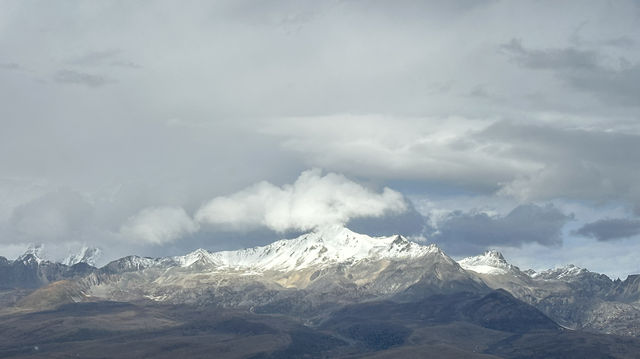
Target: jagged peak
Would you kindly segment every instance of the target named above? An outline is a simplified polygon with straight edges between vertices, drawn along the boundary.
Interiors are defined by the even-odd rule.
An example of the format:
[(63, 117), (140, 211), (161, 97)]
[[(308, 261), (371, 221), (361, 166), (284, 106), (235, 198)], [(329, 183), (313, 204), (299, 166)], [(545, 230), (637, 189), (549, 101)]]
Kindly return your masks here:
[(210, 251), (200, 248), (199, 248), (183, 256), (176, 256), (171, 259), (183, 267), (188, 267), (194, 264), (199, 262), (207, 264), (217, 264), (214, 257)]
[(561, 266), (535, 273), (531, 277), (535, 279), (554, 280), (571, 279), (576, 277), (582, 274), (589, 273), (588, 270), (577, 266), (573, 264), (569, 264), (567, 265)]
[(23, 254), (16, 260), (24, 262), (29, 262), (33, 261), (40, 265), (44, 260), (44, 244), (29, 244), (27, 248)]
[(495, 258), (502, 261), (507, 262), (502, 254), (502, 253), (496, 250), (488, 250), (484, 252), (483, 256), (490, 258)]
[(505, 274), (511, 272), (519, 272), (519, 269), (507, 262), (501, 252), (494, 250), (487, 250), (481, 255), (469, 257), (459, 260), (458, 263), (464, 269), (473, 271), (478, 273), (495, 275), (496, 274)]
[(428, 253), (445, 255), (436, 245), (421, 245), (398, 235), (386, 237), (374, 237), (354, 232), (343, 226), (333, 226), (320, 227), (296, 238), (279, 240), (268, 245), (233, 251), (211, 252), (201, 249), (192, 252), (184, 256), (173, 257), (174, 261), (184, 268), (198, 263), (221, 267), (246, 268), (257, 270), (291, 270), (314, 266), (322, 266), (337, 263), (348, 263), (366, 259), (399, 258), (414, 258)]

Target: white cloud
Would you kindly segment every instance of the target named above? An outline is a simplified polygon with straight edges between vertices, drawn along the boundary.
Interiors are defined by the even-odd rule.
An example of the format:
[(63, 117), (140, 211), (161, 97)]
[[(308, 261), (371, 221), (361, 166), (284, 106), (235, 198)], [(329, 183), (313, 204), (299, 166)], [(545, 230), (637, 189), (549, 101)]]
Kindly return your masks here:
[(198, 231), (198, 226), (186, 212), (183, 208), (177, 207), (164, 206), (146, 208), (128, 220), (121, 229), (121, 233), (127, 238), (135, 239), (154, 244), (161, 244), (173, 241), (185, 235)]
[(334, 224), (344, 224), (353, 218), (366, 217), (379, 217), (389, 213), (402, 213), (408, 208), (402, 194), (385, 187), (380, 194), (375, 192), (338, 174), (330, 173), (323, 176), (319, 169), (304, 171), (293, 184), (280, 187), (267, 182), (261, 182), (228, 196), (216, 197), (200, 208), (195, 217), (198, 222), (227, 226), (234, 228), (248, 228), (264, 226), (279, 232), (290, 230), (309, 230), (319, 226)]

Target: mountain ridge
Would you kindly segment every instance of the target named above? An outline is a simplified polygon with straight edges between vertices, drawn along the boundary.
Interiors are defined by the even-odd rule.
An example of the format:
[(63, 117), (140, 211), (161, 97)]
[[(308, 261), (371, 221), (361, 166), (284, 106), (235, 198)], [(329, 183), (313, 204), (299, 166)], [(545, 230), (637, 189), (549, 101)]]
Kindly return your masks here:
[(99, 268), (86, 264), (87, 251), (81, 251), (78, 262), (70, 266), (45, 260), (30, 252), (13, 261), (0, 259), (1, 286), (8, 288), (28, 288), (33, 291), (15, 305), (31, 305), (33, 309), (53, 308), (60, 304), (81, 301), (111, 300), (122, 301), (147, 301), (171, 304), (220, 305), (232, 308), (243, 308), (265, 313), (286, 313), (307, 318), (311, 322), (345, 304), (379, 300), (411, 302), (435, 295), (450, 295), (462, 292), (485, 294), (493, 290), (505, 290), (518, 299), (538, 309), (565, 327), (640, 336), (640, 309), (640, 276), (630, 276), (624, 281), (613, 281), (606, 276), (570, 265), (541, 272), (523, 271), (508, 262), (500, 252), (492, 251), (455, 261), (434, 244), (421, 244), (400, 236), (372, 237), (354, 232), (344, 227), (335, 226), (320, 229), (292, 239), (280, 240), (267, 245), (233, 251), (214, 252), (198, 249), (182, 256), (153, 258), (131, 255), (114, 260)]

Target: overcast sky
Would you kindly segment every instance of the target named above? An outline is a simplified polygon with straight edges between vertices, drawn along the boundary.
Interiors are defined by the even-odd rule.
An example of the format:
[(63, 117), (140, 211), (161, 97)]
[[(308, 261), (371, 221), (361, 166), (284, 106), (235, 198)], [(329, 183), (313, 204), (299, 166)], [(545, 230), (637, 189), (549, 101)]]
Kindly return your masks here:
[(104, 249), (104, 261), (129, 253), (154, 256), (182, 254), (199, 247), (215, 250), (263, 244), (332, 223), (340, 223), (369, 234), (402, 233), (420, 241), (435, 242), (455, 258), (499, 248), (513, 264), (536, 270), (571, 263), (615, 277), (640, 272), (640, 74), (640, 2), (636, 1), (286, 1), (18, 1), (0, 1), (0, 255), (15, 259), (30, 243), (42, 243), (53, 260), (85, 244)]

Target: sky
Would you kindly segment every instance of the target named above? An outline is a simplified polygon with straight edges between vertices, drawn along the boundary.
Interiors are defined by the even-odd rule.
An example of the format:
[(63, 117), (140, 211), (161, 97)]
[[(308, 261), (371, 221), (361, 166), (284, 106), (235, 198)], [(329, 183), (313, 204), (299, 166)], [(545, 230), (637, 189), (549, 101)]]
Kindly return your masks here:
[(0, 255), (14, 259), (31, 244), (42, 244), (51, 259), (61, 258), (84, 245), (101, 247), (104, 262), (128, 254), (159, 256), (183, 254), (200, 247), (215, 250), (261, 245), (335, 223), (372, 235), (403, 234), (417, 241), (437, 244), (455, 259), (498, 248), (515, 266), (540, 270), (570, 263), (617, 278), (640, 272), (640, 66), (640, 1), (334, 1), (58, 1), (2, 0), (0, 12)]

